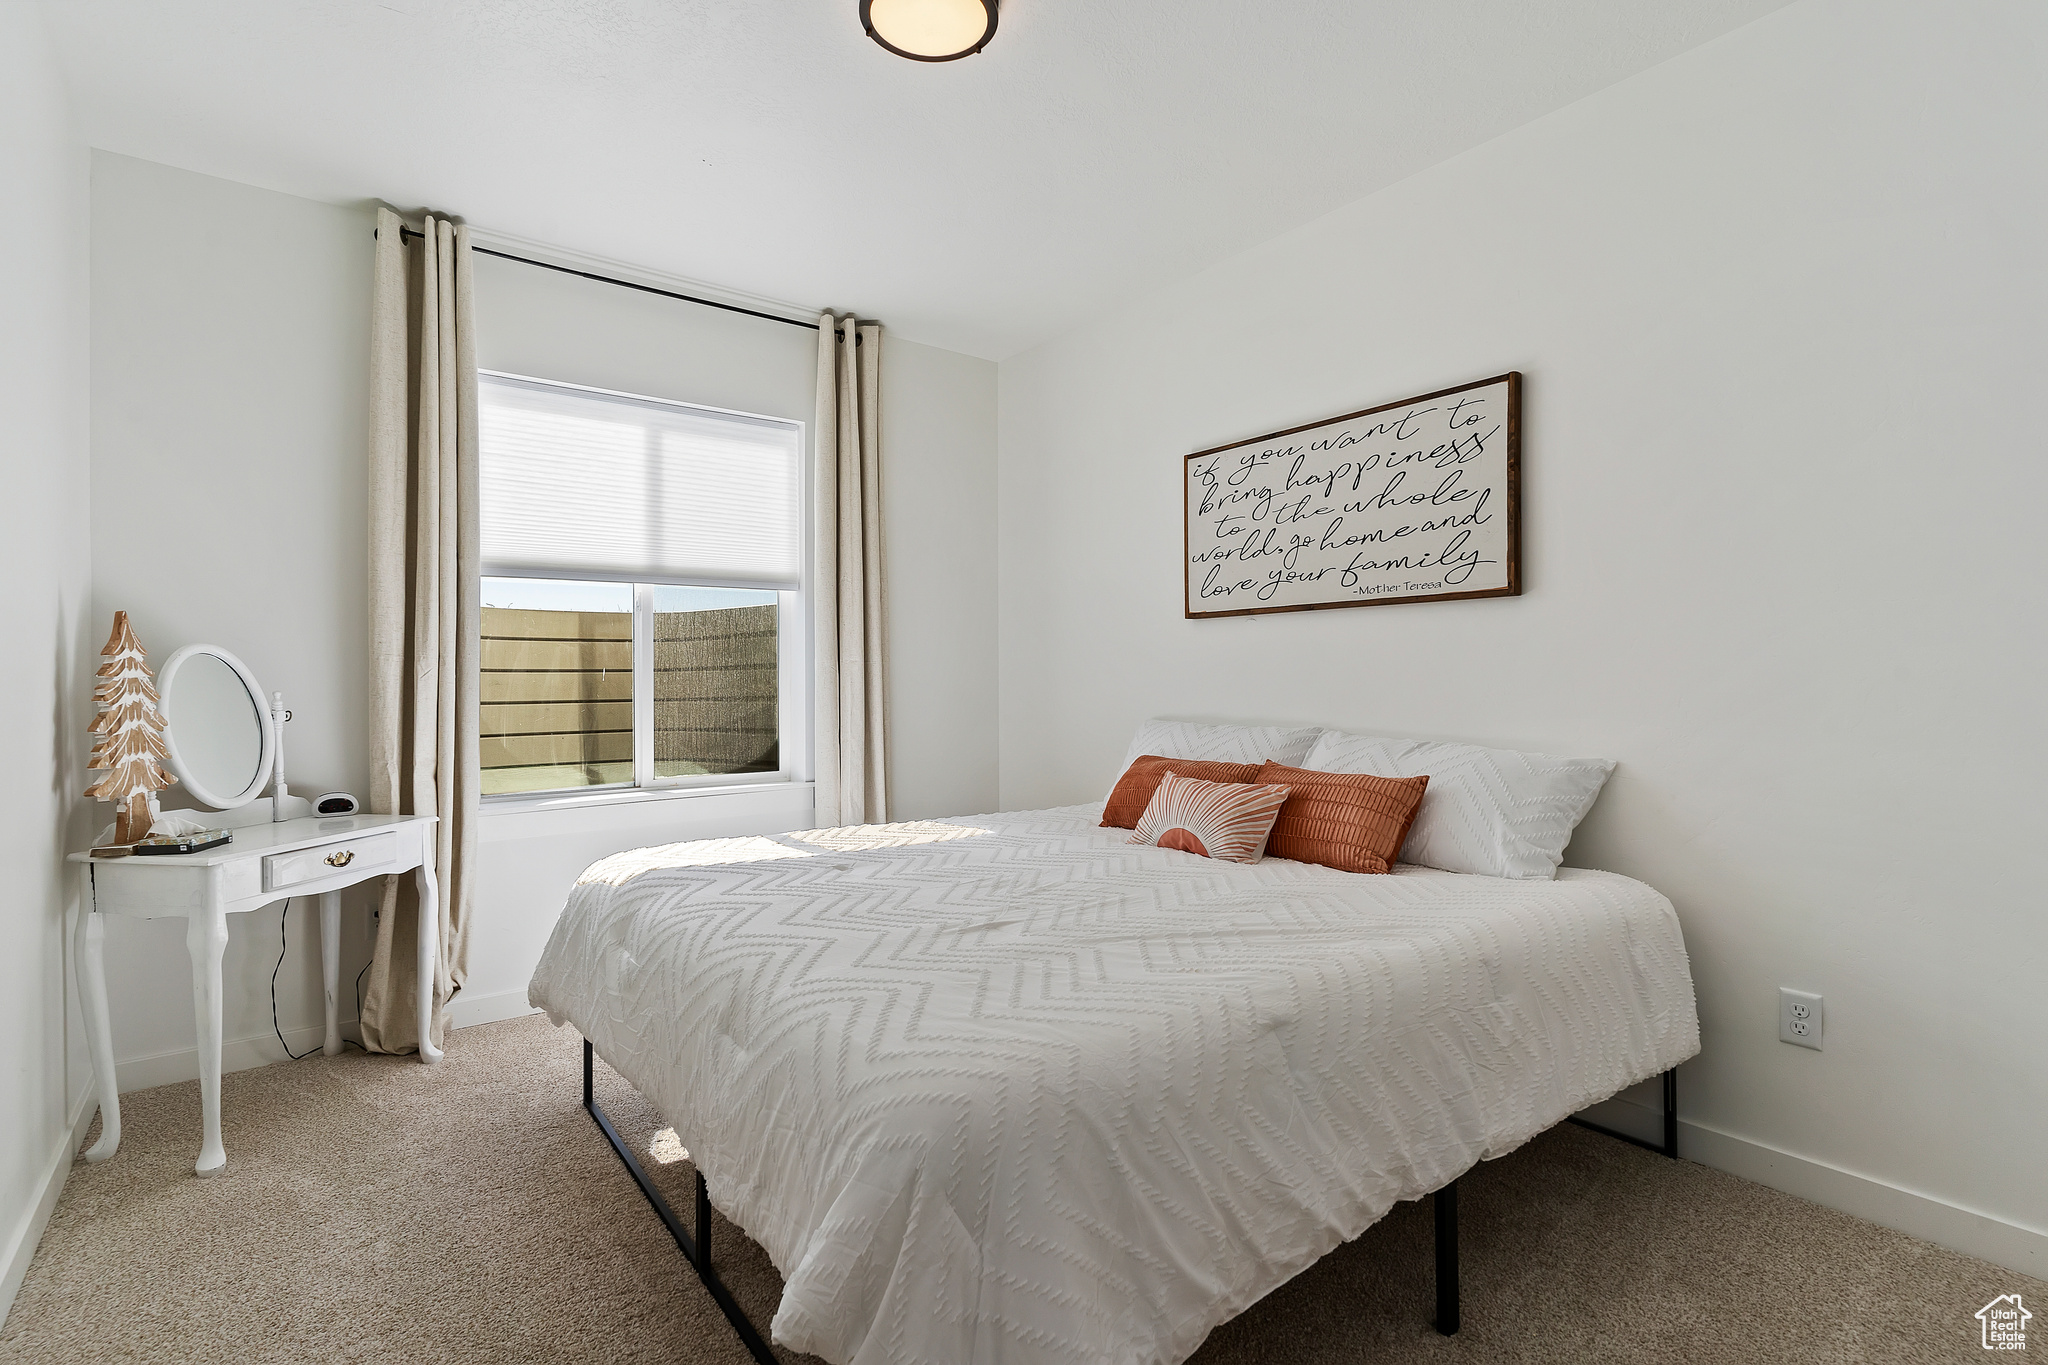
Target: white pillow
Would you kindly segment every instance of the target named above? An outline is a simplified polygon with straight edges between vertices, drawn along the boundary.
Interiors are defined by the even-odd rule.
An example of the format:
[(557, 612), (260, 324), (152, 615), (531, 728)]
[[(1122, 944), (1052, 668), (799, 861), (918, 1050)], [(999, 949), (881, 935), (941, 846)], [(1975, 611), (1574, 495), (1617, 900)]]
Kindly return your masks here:
[(1394, 739), (1325, 731), (1301, 766), (1320, 771), (1363, 773), (1398, 778), (1427, 775), (1431, 781), (1398, 858), (1403, 862), (1457, 872), (1516, 879), (1552, 879), (1574, 830), (1593, 803), (1615, 764), (1611, 760), (1566, 758), (1442, 742)]
[(1302, 760), (1325, 732), (1318, 727), (1297, 728), (1211, 725), (1154, 718), (1140, 726), (1126, 754), (1119, 776), (1138, 758), (1147, 754), (1192, 760), (1255, 764), (1270, 760), (1290, 766), (1302, 766)]

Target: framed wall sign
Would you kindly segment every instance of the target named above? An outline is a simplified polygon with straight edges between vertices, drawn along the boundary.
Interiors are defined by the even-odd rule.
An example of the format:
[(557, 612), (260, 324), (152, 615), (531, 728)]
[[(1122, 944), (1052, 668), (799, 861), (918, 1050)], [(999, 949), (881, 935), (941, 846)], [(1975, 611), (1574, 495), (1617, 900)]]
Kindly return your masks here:
[(1185, 457), (1185, 616), (1195, 618), (1520, 594), (1519, 494), (1521, 374), (1510, 373), (1195, 453)]

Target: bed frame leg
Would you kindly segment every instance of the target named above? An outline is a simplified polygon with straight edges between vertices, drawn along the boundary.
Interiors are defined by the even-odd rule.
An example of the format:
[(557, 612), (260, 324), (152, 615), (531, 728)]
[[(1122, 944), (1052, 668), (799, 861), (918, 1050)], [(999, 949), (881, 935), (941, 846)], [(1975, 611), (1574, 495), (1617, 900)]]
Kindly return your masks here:
[(706, 1183), (700, 1169), (695, 1175), (695, 1198), (696, 1244), (699, 1268), (708, 1272), (711, 1268), (711, 1212)]
[(733, 1328), (757, 1365), (777, 1365), (775, 1354), (713, 1269), (710, 1252), (711, 1211), (707, 1187), (700, 1169), (695, 1176), (695, 1234), (694, 1238), (645, 1174), (640, 1164), (593, 1097), (594, 1048), (586, 1037), (583, 1046), (583, 1105), (650, 1205)]
[(1663, 1074), (1663, 1154), (1669, 1158), (1676, 1159), (1678, 1155), (1678, 1128), (1676, 1071), (1674, 1067)]
[(1457, 1185), (1454, 1181), (1434, 1193), (1436, 1317), (1434, 1326), (1440, 1334), (1448, 1336), (1457, 1333), (1460, 1323), (1459, 1266), (1457, 1236)]
[(1662, 1072), (1662, 1133), (1660, 1142), (1651, 1141), (1598, 1124), (1576, 1115), (1568, 1116), (1566, 1121), (1674, 1159), (1678, 1158), (1678, 1125), (1676, 1068)]
[[(1455, 1180), (1433, 1194), (1434, 1208), (1436, 1282), (1436, 1331), (1445, 1336), (1456, 1334), (1460, 1325), (1459, 1265), (1457, 1239), (1457, 1190)], [(1678, 1156), (1677, 1078), (1675, 1068), (1662, 1073), (1662, 1142), (1655, 1143), (1596, 1124), (1573, 1115), (1571, 1122), (1661, 1154), (1675, 1160)]]

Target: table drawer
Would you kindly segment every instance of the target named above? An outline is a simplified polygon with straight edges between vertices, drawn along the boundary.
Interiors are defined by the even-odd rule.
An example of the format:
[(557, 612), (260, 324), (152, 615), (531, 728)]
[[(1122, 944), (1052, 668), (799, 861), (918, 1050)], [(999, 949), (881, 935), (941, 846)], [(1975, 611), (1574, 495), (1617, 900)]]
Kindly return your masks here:
[(397, 860), (397, 832), (387, 830), (352, 838), (345, 838), (285, 853), (266, 855), (263, 860), (264, 891), (281, 891), (300, 885), (328, 880), (345, 873), (353, 877), (387, 867)]

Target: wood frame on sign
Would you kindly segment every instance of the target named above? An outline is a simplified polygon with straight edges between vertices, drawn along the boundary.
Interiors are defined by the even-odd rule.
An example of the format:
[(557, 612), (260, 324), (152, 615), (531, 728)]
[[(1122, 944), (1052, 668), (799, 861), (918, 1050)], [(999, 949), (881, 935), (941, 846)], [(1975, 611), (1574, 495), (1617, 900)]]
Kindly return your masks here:
[[(1515, 596), (1522, 594), (1520, 555), (1521, 405), (1523, 375), (1517, 370), (1482, 379), (1190, 453), (1183, 459), (1183, 549), (1181, 567), (1184, 619), (1202, 619), (1410, 603)], [(1472, 390), (1504, 383), (1508, 385), (1505, 510), (1507, 542), (1505, 587), (1471, 591), (1455, 591), (1197, 612), (1190, 594), (1190, 545), (1189, 534), (1191, 484), (1189, 462), (1219, 453)]]

